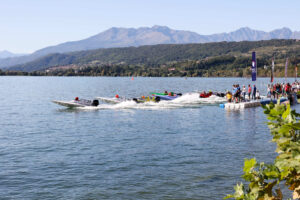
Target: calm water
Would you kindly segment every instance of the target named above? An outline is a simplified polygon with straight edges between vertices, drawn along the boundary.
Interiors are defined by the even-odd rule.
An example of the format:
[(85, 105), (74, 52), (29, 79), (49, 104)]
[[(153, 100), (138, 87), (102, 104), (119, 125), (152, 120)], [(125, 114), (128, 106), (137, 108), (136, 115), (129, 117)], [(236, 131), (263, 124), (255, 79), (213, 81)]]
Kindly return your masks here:
[[(233, 83), (250, 84), (250, 79), (218, 78), (142, 78), (137, 78), (133, 81), (129, 78), (73, 77), (0, 77), (0, 199), (204, 199), (222, 199), (227, 193), (232, 193), (234, 184), (241, 179), (243, 160), (254, 156), (260, 161), (271, 161), (275, 158), (274, 145), (269, 142), (270, 137), (262, 107), (230, 112), (216, 106), (183, 107), (174, 109), (126, 109), (80, 110), (70, 111), (53, 104), (50, 100), (59, 99), (71, 100), (76, 96), (87, 98), (102, 96), (112, 97), (116, 94), (129, 97), (141, 96), (152, 91), (174, 90), (182, 93), (203, 90), (220, 90), (230, 89)], [(259, 79), (256, 86), (264, 93), (268, 79)]]

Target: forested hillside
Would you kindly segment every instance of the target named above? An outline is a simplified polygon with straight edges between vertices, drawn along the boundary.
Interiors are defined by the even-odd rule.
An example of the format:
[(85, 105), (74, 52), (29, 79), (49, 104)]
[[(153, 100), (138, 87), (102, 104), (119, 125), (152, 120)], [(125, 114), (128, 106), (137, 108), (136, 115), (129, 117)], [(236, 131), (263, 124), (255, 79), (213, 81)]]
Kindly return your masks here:
[(134, 75), (147, 76), (246, 76), (250, 73), (249, 68), (251, 65), (251, 52), (256, 50), (257, 54), (259, 73), (267, 76), (268, 68), (271, 64), (271, 58), (275, 55), (276, 63), (276, 72), (279, 77), (282, 73), (282, 68), (284, 65), (286, 57), (289, 57), (290, 63), (289, 69), (292, 74), (292, 66), (296, 65), (300, 60), (300, 42), (296, 40), (269, 40), (265, 41), (249, 42), (250, 41), (239, 42), (221, 42), (217, 43), (168, 45), (157, 45), (137, 47), (119, 48), (103, 49), (75, 52), (63, 54), (52, 54), (28, 63), (11, 68), (9, 70), (30, 72), (47, 70), (47, 74), (58, 75), (95, 75), (118, 76), (130, 76)]

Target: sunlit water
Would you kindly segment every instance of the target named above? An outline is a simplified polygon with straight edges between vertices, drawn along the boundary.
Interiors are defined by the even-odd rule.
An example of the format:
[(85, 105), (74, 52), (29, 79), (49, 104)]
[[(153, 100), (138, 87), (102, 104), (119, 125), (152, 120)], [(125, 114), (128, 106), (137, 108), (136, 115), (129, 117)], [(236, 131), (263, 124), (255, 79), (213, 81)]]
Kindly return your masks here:
[[(101, 109), (85, 109), (69, 110), (52, 103), (51, 100), (71, 100), (76, 96), (89, 99), (99, 96), (112, 97), (116, 94), (128, 97), (138, 97), (152, 92), (171, 91), (185, 93), (206, 90), (221, 91), (230, 90), (233, 83), (247, 84), (252, 82), (248, 79), (224, 78), (136, 78), (132, 81), (130, 77), (120, 78), (90, 77), (0, 77), (0, 199), (222, 199), (227, 193), (232, 193), (234, 184), (241, 179), (244, 158), (256, 157), (260, 161), (272, 161), (276, 155), (274, 144), (270, 143), (270, 136), (262, 108), (252, 108), (241, 111), (227, 111), (216, 105), (197, 104), (190, 106), (187, 98), (172, 105), (168, 104), (138, 105), (132, 102), (125, 106), (100, 105)], [(269, 79), (259, 79), (256, 83), (261, 95), (265, 93)]]

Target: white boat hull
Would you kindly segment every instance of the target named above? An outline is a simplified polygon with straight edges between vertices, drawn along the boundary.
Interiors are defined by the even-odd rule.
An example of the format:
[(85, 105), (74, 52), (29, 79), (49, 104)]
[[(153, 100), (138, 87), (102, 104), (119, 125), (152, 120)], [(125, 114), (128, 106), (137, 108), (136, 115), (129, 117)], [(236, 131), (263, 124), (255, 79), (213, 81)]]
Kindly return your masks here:
[(85, 107), (85, 105), (83, 105), (76, 103), (73, 101), (63, 101), (53, 100), (52, 102), (59, 105), (70, 108)]

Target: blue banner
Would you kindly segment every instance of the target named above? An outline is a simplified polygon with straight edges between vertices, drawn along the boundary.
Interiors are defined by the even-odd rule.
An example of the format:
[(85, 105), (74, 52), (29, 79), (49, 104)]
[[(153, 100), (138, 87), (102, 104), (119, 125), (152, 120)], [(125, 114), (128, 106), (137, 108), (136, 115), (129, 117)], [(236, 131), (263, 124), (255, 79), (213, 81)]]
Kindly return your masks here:
[(252, 52), (252, 64), (251, 68), (252, 76), (252, 81), (256, 81), (257, 69), (256, 56), (255, 52)]

